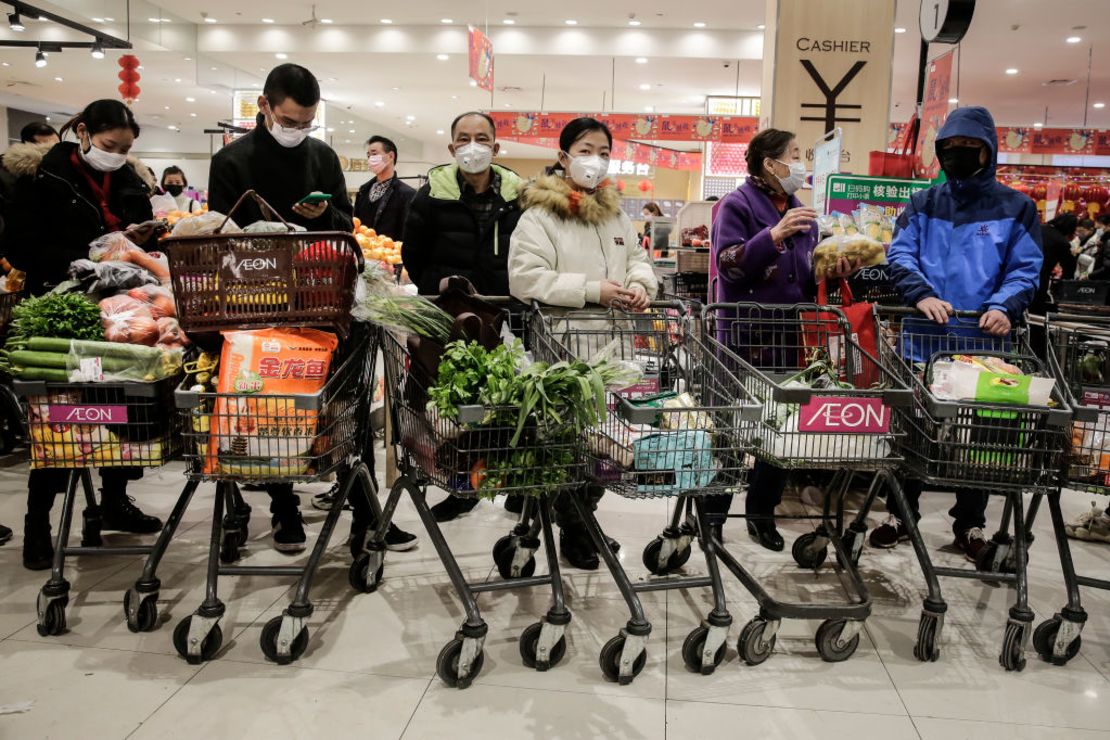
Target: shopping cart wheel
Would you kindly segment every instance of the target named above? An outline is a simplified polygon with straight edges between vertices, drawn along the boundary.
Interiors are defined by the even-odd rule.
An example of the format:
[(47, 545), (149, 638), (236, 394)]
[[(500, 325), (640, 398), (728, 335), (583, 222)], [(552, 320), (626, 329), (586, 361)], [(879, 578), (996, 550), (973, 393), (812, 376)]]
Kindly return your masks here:
[[(857, 620), (837, 619), (832, 619), (823, 621), (816, 632), (815, 643), (819, 654), (825, 662), (840, 662), (848, 659), (855, 652), (858, 647), (860, 639), (859, 630), (861, 625)], [(845, 634), (855, 631), (845, 640)]]
[(154, 630), (158, 620), (157, 593), (146, 595), (140, 598), (133, 617), (132, 613), (131, 604), (133, 598), (133, 591), (129, 589), (125, 594), (124, 601), (124, 611), (128, 629), (133, 632), (148, 632)]
[(1010, 619), (1007, 623), (1002, 648), (999, 659), (1000, 664), (1008, 671), (1022, 671), (1027, 663), (1024, 654), (1024, 643), (1030, 623)]
[(266, 658), (280, 665), (288, 664), (300, 658), (304, 653), (308, 645), (309, 633), (307, 627), (303, 627), (297, 634), (290, 644), (288, 656), (279, 654), (278, 645), (282, 623), (284, 617), (280, 615), (271, 619), (264, 625), (260, 638), (260, 646)]
[(513, 568), (520, 546), (520, 538), (508, 535), (499, 539), (495, 544), (492, 552), (499, 574), (503, 579), (524, 578), (530, 577), (534, 574), (536, 566), (535, 558), (531, 556), (522, 563), (517, 563), (519, 569), (518, 573), (514, 574)]
[(688, 545), (681, 549), (674, 549), (666, 559), (664, 563), (660, 562), (664, 545), (673, 543), (673, 539), (671, 540), (660, 536), (648, 543), (643, 552), (642, 561), (646, 568), (654, 575), (667, 575), (679, 569), (690, 559), (692, 552), (692, 547)]
[(374, 593), (382, 581), (384, 569), (384, 558), (378, 563), (376, 569), (372, 569), (372, 560), (370, 552), (362, 552), (357, 555), (349, 568), (348, 577), (350, 585), (357, 591), (364, 593)]
[[(543, 622), (538, 622), (529, 626), (522, 632), (519, 643), (520, 653), (525, 666), (531, 668), (537, 668), (537, 648), (543, 628)], [(560, 636), (559, 640), (550, 649), (547, 664), (544, 669), (553, 667), (559, 663), (565, 655), (566, 649), (566, 637)]]
[(484, 662), (484, 652), (478, 651), (471, 664), (468, 675), (464, 678), (459, 677), (459, 664), (463, 646), (463, 638), (454, 638), (445, 645), (437, 658), (436, 667), (437, 674), (446, 685), (453, 688), (467, 688), (475, 677), (479, 675)]
[(924, 662), (934, 662), (939, 658), (938, 633), (941, 620), (939, 615), (924, 611), (920, 617), (917, 641), (914, 648), (914, 655), (917, 660)]
[[(604, 645), (599, 657), (599, 663), (605, 677), (610, 680), (620, 682), (620, 664), (626, 638), (622, 633), (613, 638)], [(637, 677), (646, 665), (646, 650), (642, 650), (632, 664), (632, 678)]]
[(222, 645), (222, 631), (218, 624), (214, 624), (201, 643), (200, 655), (196, 656), (188, 654), (188, 640), (193, 615), (189, 615), (179, 622), (173, 633), (173, 644), (178, 653), (191, 664), (198, 664), (213, 659)]
[(1055, 643), (1062, 624), (1061, 617), (1057, 615), (1052, 618), (1041, 623), (1033, 632), (1032, 641), (1034, 648), (1042, 659), (1055, 665), (1064, 665), (1077, 655), (1081, 647), (1081, 638), (1078, 634), (1069, 644), (1063, 656), (1054, 656), (1053, 652)]
[(68, 598), (61, 598), (49, 602), (41, 614), (37, 626), (37, 630), (40, 636), (55, 636), (63, 634), (66, 630), (66, 607), (68, 603)]
[(683, 644), (682, 651), (682, 658), (687, 668), (691, 671), (707, 675), (720, 665), (726, 655), (727, 643), (722, 643), (714, 655), (712, 666), (704, 667), (702, 663), (702, 655), (709, 632), (708, 627), (703, 624), (698, 626), (688, 635)]
[(762, 617), (755, 617), (744, 626), (738, 639), (737, 648), (740, 658), (753, 667), (766, 661), (772, 653), (776, 642), (777, 634), (773, 634), (766, 640), (764, 636), (769, 626), (769, 622)]
[(826, 559), (828, 554), (827, 537), (819, 537), (816, 532), (808, 532), (798, 537), (792, 547), (792, 555), (798, 566), (808, 569), (817, 569)]

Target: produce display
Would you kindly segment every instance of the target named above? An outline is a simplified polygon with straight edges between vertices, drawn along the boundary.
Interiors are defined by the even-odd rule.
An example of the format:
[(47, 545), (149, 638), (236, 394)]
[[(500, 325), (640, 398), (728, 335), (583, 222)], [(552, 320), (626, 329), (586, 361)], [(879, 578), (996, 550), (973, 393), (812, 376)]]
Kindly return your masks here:
[(364, 225), (359, 218), (355, 217), (353, 232), (366, 260), (380, 262), (392, 266), (401, 264), (401, 256), (402, 242), (394, 240), (387, 236), (377, 234), (375, 230)]

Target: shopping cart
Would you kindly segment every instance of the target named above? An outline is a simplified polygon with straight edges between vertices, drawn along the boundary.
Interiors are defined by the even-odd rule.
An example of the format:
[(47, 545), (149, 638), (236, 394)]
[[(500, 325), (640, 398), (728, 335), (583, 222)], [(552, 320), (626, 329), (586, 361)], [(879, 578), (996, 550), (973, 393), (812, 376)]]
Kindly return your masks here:
[[(24, 436), (26, 421), (20, 402), (13, 389), (11, 377), (5, 373), (0, 375), (0, 454), (8, 454), (19, 445)], [(14, 308), (25, 295), (15, 292), (0, 293), (0, 347), (6, 341), (12, 320), (12, 313)]]
[[(945, 327), (929, 321), (912, 309), (878, 308), (881, 321), (880, 357), (885, 365), (895, 368), (914, 393), (915, 403), (898, 414), (897, 423), (904, 432), (897, 447), (904, 458), (904, 475), (935, 489), (975, 489), (1007, 497), (999, 529), (980, 554), (974, 570), (934, 566), (912, 516), (904, 522), (926, 581), (927, 590), (914, 653), (921, 661), (935, 661), (939, 656), (939, 639), (947, 606), (941, 594), (938, 577), (955, 577), (1016, 584), (1016, 600), (1010, 609), (999, 661), (1008, 670), (1021, 670), (1025, 664), (1024, 652), (1034, 614), (1028, 605), (1027, 566), (1028, 524), (1022, 493), (1046, 494), (1058, 490), (1057, 480), (1072, 414), (1059, 382), (1052, 392), (1053, 407), (943, 400), (931, 391), (929, 381), (936, 361), (958, 354), (996, 355), (1019, 367), (1027, 375), (1045, 375), (1045, 368), (1028, 347), (1025, 327), (1018, 327), (1003, 337), (988, 336), (978, 329), (979, 312), (958, 312)], [(888, 474), (884, 481), (902, 512), (908, 511), (900, 480)]]
[(675, 498), (670, 525), (644, 549), (642, 559), (649, 571), (658, 576), (674, 574), (689, 560), (695, 539), (704, 553), (708, 574), (633, 582), (610, 547), (591, 507), (584, 504), (579, 491), (566, 491), (630, 610), (629, 623), (603, 647), (598, 661), (607, 679), (629, 684), (646, 665), (646, 645), (651, 629), (638, 595), (645, 592), (709, 586), (715, 607), (687, 637), (682, 648), (683, 661), (691, 670), (710, 675), (723, 659), (731, 620), (717, 559), (731, 569), (731, 557), (712, 534), (703, 505), (704, 495), (742, 493), (747, 481), (746, 442), (761, 415), (761, 409), (707, 344), (697, 337), (686, 305), (659, 301), (640, 314), (606, 309), (583, 310), (537, 309), (532, 336), (548, 339), (538, 343), (537, 356), (552, 362), (578, 358), (586, 360), (608, 354), (644, 368), (644, 379), (627, 390), (606, 393), (612, 411), (602, 425), (587, 432), (586, 480), (631, 499)]
[[(77, 556), (149, 555), (151, 561), (150, 578), (156, 580), (154, 571), (180, 521), (192, 492), (182, 492), (167, 523), (153, 545), (105, 545), (102, 540), (100, 511), (95, 498), (90, 469), (136, 469), (161, 467), (179, 454), (181, 442), (180, 420), (165, 410), (172, 407), (173, 388), (178, 379), (173, 377), (149, 383), (131, 382), (75, 383), (27, 381), (13, 381), (14, 392), (23, 402), (27, 420), (31, 470), (68, 471), (50, 578), (40, 591), (37, 601), (38, 633), (43, 636), (63, 634), (66, 630), (66, 611), (71, 587), (64, 574), (65, 559)], [(80, 547), (68, 545), (79, 483), (86, 501)]]
[[(391, 491), (378, 527), (366, 545), (379, 581), (384, 571), (384, 537), (401, 496), (408, 493), (467, 615), (465, 621), (437, 657), (436, 672), (447, 685), (465, 689), (480, 672), (484, 661), (483, 645), (488, 629), (475, 599), (479, 593), (549, 585), (553, 603), (543, 618), (525, 629), (519, 641), (523, 664), (542, 671), (558, 664), (565, 654), (565, 630), (572, 618), (565, 602), (559, 562), (552, 531), (553, 497), (582, 484), (581, 444), (572, 419), (544, 425), (527, 424), (514, 445), (519, 407), (456, 406), (449, 413), (429, 411), (427, 400), (435, 379), (427, 376), (419, 361), (415, 361), (405, 338), (386, 331), (383, 341), (383, 354), (392, 418), (392, 432), (400, 474)], [(465, 578), (440, 526), (431, 513), (425, 497), (428, 486), (435, 486), (454, 496), (468, 498), (504, 494), (525, 496), (525, 505), (516, 528), (496, 543), (492, 553), (502, 580), (471, 583)], [(510, 330), (536, 350), (528, 334), (528, 315), (524, 306), (501, 298), (482, 298), (506, 306)], [(535, 575), (535, 553), (539, 548), (541, 534), (548, 565), (547, 575)]]
[(1053, 528), (1060, 557), (1067, 595), (1067, 604), (1035, 629), (1032, 636), (1033, 649), (1045, 660), (1057, 665), (1065, 664), (1079, 653), (1081, 643), (1081, 632), (1088, 615), (1081, 604), (1080, 587), (1110, 590), (1110, 579), (1077, 575), (1060, 506), (1061, 494), (1066, 490), (1103, 496), (1110, 494), (1110, 444), (1110, 413), (1106, 410), (1110, 403), (1110, 318), (1092, 315), (1050, 314), (1046, 319), (1047, 353), (1048, 364), (1066, 394), (1074, 416), (1068, 453), (1064, 458), (1059, 488), (1047, 494)]
[(801, 568), (819, 568), (825, 561), (831, 544), (848, 599), (844, 604), (785, 603), (773, 598), (750, 572), (734, 561), (728, 567), (760, 604), (760, 613), (743, 628), (738, 645), (739, 656), (752, 666), (769, 658), (783, 618), (822, 619), (814, 641), (821, 657), (828, 662), (844, 661), (856, 651), (862, 627), (872, 608), (869, 593), (857, 570), (863, 534), (844, 527), (844, 499), (855, 472), (889, 473), (900, 461), (896, 446), (899, 436), (893, 412), (912, 403), (912, 392), (895, 373), (856, 343), (846, 316), (833, 306), (738, 304), (713, 304), (704, 309), (704, 332), (728, 367), (754, 397), (764, 403), (762, 418), (748, 441), (758, 461), (778, 468), (834, 471), (820, 515), (794, 518), (817, 520), (815, 530), (797, 537), (792, 547), (792, 557)]
[[(251, 395), (249, 404), (241, 405), (244, 394), (208, 392), (183, 385), (172, 394), (183, 428), (188, 494), (204, 481), (215, 482), (205, 599), (197, 610), (177, 624), (172, 637), (176, 650), (192, 664), (214, 658), (223, 641), (219, 623), (226, 607), (218, 598), (218, 577), (238, 575), (291, 576), (299, 579), (290, 605), (263, 627), (259, 643), (267, 658), (283, 665), (301, 657), (308, 644), (307, 620), (314, 610), (308, 594), (345, 502), (350, 497), (357, 516), (381, 517), (373, 479), (361, 455), (368, 430), (371, 385), (381, 332), (371, 325), (350, 326), (355, 281), (364, 264), (361, 251), (350, 234), (339, 232), (306, 233), (290, 230), (286, 233), (221, 234), (174, 238), (164, 241), (180, 323), (197, 342), (205, 341), (206, 332), (275, 326), (328, 328), (342, 337), (329, 379), (316, 393)], [(243, 503), (238, 486), (317, 482), (336, 473), (340, 483), (335, 500), (304, 566), (236, 566), (246, 539), (250, 508)], [(145, 573), (127, 596), (128, 622), (143, 630), (155, 626), (157, 583)], [(376, 589), (373, 572), (365, 572), (366, 557), (354, 559), (349, 578), (355, 589), (366, 592)], [(251, 190), (232, 209), (229, 220), (245, 199), (252, 196), (264, 210), (279, 216)]]

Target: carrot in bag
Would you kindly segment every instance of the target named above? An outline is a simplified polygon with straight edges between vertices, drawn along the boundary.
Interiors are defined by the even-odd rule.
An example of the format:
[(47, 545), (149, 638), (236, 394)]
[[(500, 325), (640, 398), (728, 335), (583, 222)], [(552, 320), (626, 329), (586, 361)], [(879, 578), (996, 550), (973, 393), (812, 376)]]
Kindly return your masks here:
[(218, 394), (235, 394), (217, 397), (205, 473), (219, 472), (260, 477), (284, 477), (303, 474), (307, 471), (317, 433), (317, 411), (297, 409), (291, 395), (312, 395), (324, 387), (338, 340), (334, 334), (311, 329), (270, 329), (222, 332), (224, 339), (217, 390)]

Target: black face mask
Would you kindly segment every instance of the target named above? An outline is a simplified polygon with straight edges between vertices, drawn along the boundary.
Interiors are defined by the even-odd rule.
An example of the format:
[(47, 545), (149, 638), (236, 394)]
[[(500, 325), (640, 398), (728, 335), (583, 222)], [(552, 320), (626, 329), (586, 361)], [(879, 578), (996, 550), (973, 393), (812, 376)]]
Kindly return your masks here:
[(173, 185), (165, 185), (165, 191), (175, 198), (181, 195), (184, 190), (184, 186), (175, 184)]
[(942, 168), (949, 179), (960, 180), (968, 179), (984, 167), (980, 162), (980, 155), (982, 148), (978, 146), (955, 146), (940, 150), (938, 157)]

